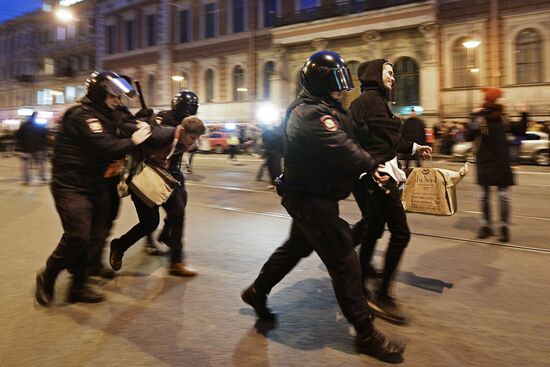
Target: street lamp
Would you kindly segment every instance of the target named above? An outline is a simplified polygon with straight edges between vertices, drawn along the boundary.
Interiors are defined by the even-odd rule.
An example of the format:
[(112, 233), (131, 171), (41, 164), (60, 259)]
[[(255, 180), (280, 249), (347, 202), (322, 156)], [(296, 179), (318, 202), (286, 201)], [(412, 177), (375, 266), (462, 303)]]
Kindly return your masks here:
[(66, 23), (70, 22), (74, 20), (74, 16), (72, 12), (68, 9), (65, 7), (61, 7), (56, 10), (55, 14), (58, 19), (62, 22)]
[(467, 78), (469, 78), (470, 82), (469, 88), (467, 93), (467, 101), (469, 113), (470, 115), (472, 108), (472, 88), (475, 84), (475, 78), (480, 69), (474, 66), (474, 51), (481, 43), (480, 41), (472, 37), (468, 37), (462, 44), (466, 48), (467, 54), (467, 69), (471, 70)]

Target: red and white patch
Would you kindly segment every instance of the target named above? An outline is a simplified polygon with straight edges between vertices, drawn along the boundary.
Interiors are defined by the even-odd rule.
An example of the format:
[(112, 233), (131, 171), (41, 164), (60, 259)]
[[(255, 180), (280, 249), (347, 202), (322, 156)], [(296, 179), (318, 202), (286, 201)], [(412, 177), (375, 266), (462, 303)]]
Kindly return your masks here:
[(320, 120), (325, 129), (332, 132), (337, 131), (338, 127), (332, 116), (328, 115), (324, 115), (326, 116), (322, 116)]
[(93, 133), (101, 133), (103, 132), (103, 128), (100, 122), (97, 118), (93, 118), (91, 119), (87, 119), (86, 122), (88, 125), (88, 126)]

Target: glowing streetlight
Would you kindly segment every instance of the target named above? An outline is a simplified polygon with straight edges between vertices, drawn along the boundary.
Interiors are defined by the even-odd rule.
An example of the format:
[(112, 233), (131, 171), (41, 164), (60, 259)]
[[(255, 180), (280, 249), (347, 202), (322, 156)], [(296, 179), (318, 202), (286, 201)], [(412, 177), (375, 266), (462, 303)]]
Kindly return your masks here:
[(58, 8), (56, 12), (55, 11), (56, 16), (60, 21), (65, 22), (70, 22), (74, 20), (74, 17), (71, 11), (68, 9), (64, 7), (60, 7), (62, 8)]
[(468, 39), (462, 43), (463, 46), (468, 49), (472, 49), (478, 47), (481, 43), (480, 41), (473, 39)]
[(172, 80), (178, 82), (182, 82), (184, 79), (184, 77), (180, 75), (174, 75), (170, 78), (172, 78)]

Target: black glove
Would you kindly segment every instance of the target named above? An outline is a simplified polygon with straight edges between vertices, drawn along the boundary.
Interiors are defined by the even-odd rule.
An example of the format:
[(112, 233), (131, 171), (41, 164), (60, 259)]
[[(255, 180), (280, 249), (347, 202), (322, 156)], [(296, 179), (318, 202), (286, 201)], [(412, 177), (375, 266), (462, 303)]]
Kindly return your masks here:
[(148, 122), (152, 117), (154, 114), (154, 113), (153, 109), (149, 108), (141, 108), (135, 115), (136, 119), (138, 119), (143, 120)]

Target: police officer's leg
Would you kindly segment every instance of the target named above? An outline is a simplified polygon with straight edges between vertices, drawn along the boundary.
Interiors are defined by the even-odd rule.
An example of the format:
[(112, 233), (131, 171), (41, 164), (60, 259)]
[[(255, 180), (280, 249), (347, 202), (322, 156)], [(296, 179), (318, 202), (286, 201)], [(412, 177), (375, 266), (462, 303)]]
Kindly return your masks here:
[[(105, 203), (101, 206), (105, 208), (104, 213), (100, 215), (100, 218), (104, 219), (104, 226), (103, 230), (104, 234), (104, 238), (92, 241), (88, 253), (88, 274), (100, 276), (106, 278), (111, 278), (115, 275), (112, 270), (105, 267), (101, 261), (106, 240), (118, 215), (120, 203), (120, 198), (118, 194), (117, 187), (119, 180), (118, 176), (106, 180), (102, 199)], [(95, 220), (98, 215), (94, 215)]]
[(139, 240), (148, 234), (152, 233), (157, 227), (159, 223), (159, 210), (157, 206), (150, 207), (146, 204), (134, 194), (132, 192), (131, 197), (133, 202), (139, 219), (138, 223), (118, 239), (113, 239), (111, 243), (109, 260), (111, 267), (115, 270), (121, 270), (123, 255), (125, 251)]
[(312, 249), (295, 220), (293, 220), (291, 226), (289, 238), (278, 248), (273, 253), (263, 266), (253, 284), (243, 291), (241, 295), (243, 301), (252, 306), (260, 319), (271, 321), (275, 320), (275, 315), (266, 305), (268, 295), (273, 287), (281, 281), (297, 264), (301, 259), (310, 255), (312, 251)]
[(362, 353), (370, 355), (385, 361), (399, 361), (404, 350), (404, 345), (399, 342), (390, 341), (374, 327), (369, 309), (367, 305), (367, 300), (362, 290), (361, 267), (355, 251), (351, 231), (348, 223), (339, 217), (338, 203), (323, 199), (313, 199), (309, 208), (308, 213), (295, 220), (310, 244), (322, 260), (331, 276), (335, 295), (345, 317), (355, 328), (357, 332), (357, 347)]
[(53, 298), (54, 287), (56, 278), (61, 271), (69, 267), (81, 276), (82, 272), (85, 272), (86, 258), (81, 255), (87, 251), (91, 229), (93, 205), (89, 198), (79, 193), (52, 185), (52, 192), (57, 210), (61, 220), (64, 232), (58, 244), (52, 253), (47, 259), (45, 268), (37, 274), (37, 287), (35, 296), (38, 302), (43, 305), (49, 305)]

